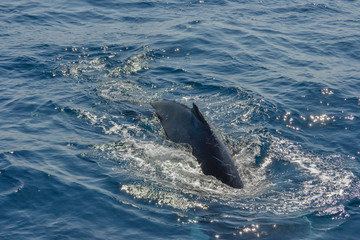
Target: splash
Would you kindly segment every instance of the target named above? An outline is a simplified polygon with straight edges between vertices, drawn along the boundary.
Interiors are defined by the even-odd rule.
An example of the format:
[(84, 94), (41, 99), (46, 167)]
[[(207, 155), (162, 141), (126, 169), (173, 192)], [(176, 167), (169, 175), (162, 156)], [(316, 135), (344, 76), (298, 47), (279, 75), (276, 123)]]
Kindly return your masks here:
[[(151, 132), (145, 132), (142, 126), (123, 123), (104, 128), (104, 134), (118, 134), (121, 140), (115, 143), (96, 145), (93, 149), (98, 152), (96, 159), (101, 167), (105, 168), (134, 182), (123, 184), (120, 190), (138, 199), (153, 202), (158, 206), (166, 206), (181, 210), (196, 208), (206, 209), (216, 203), (236, 209), (240, 209), (250, 213), (269, 212), (279, 215), (299, 214), (305, 214), (335, 206), (354, 197), (354, 189), (358, 182), (354, 174), (343, 166), (343, 159), (338, 155), (320, 156), (305, 152), (300, 146), (288, 140), (276, 137), (268, 133), (255, 133), (240, 142), (233, 140), (231, 148), (239, 149), (234, 157), (234, 161), (245, 184), (245, 188), (240, 190), (234, 189), (223, 184), (212, 176), (207, 176), (203, 174), (199, 165), (187, 146), (165, 141), (158, 141), (147, 137), (151, 136)], [(259, 164), (255, 164), (255, 158), (261, 154), (261, 146), (265, 140), (268, 145), (267, 153)], [(155, 118), (144, 123), (150, 131), (161, 131), (156, 134), (165, 135), (160, 129), (156, 130), (157, 123)], [(106, 123), (106, 116), (98, 117), (88, 114), (93, 125)], [(345, 211), (341, 216), (348, 216)], [(139, 136), (146, 135), (145, 139)]]
[(122, 76), (122, 74), (130, 75), (131, 74), (136, 73), (142, 70), (148, 70), (149, 68), (149, 62), (153, 61), (153, 59), (151, 51), (147, 48), (146, 48), (143, 53), (133, 56), (121, 63), (121, 65), (112, 69), (110, 69), (106, 75), (106, 76), (113, 77), (117, 77)]
[[(80, 80), (103, 80), (111, 78), (123, 78), (128, 75), (136, 73), (142, 70), (149, 70), (149, 62), (153, 62), (153, 51), (147, 47), (144, 47), (141, 53), (126, 58), (126, 51), (131, 51), (127, 48), (114, 51), (110, 51), (108, 47), (103, 47), (102, 54), (97, 51), (92, 51), (84, 47), (80, 49), (75, 47), (71, 48), (71, 50), (66, 48), (65, 51), (70, 52), (71, 56), (77, 60), (61, 64), (53, 73), (54, 78), (59, 73), (63, 76)], [(57, 59), (62, 61), (62, 58)]]
[[(297, 214), (307, 214), (316, 211), (320, 214), (342, 216), (348, 216), (341, 204), (359, 195), (357, 188), (359, 181), (354, 174), (345, 168), (343, 157), (336, 155), (324, 156), (306, 152), (298, 145), (290, 141), (270, 134), (265, 131), (253, 131), (245, 138), (233, 139), (229, 138), (225, 140), (234, 156), (234, 162), (245, 185), (245, 189), (235, 190), (223, 184), (212, 176), (205, 176), (188, 146), (168, 142), (155, 119), (150, 119), (137, 112), (137, 122), (127, 121), (125, 116), (81, 110), (77, 111), (78, 117), (85, 120), (90, 124), (101, 128), (104, 134), (119, 136), (119, 142), (96, 145), (92, 149), (94, 158), (102, 168), (128, 181), (120, 186), (121, 191), (136, 198), (162, 206), (183, 210), (194, 208), (207, 209), (215, 203), (235, 209), (240, 209), (250, 213), (272, 213), (282, 215)], [(91, 53), (79, 55), (79, 60), (63, 65), (61, 72), (63, 76), (84, 80), (97, 79), (95, 91), (100, 98), (112, 102), (128, 102), (138, 104), (147, 103), (164, 93), (174, 91), (170, 87), (157, 91), (135, 79), (130, 75), (148, 70), (153, 59), (153, 51), (148, 49), (124, 58), (122, 53), (111, 52), (107, 49), (102, 56), (91, 57)], [(240, 89), (231, 89), (231, 96), (216, 95), (217, 100), (211, 102), (207, 113), (205, 108), (205, 115), (211, 116), (209, 121), (221, 123), (217, 127), (224, 128), (222, 118), (233, 119), (229, 124), (234, 132), (244, 132), (244, 125), (253, 127), (254, 118), (269, 118), (264, 108), (263, 100), (254, 98)], [(303, 117), (303, 121), (309, 120), (313, 124), (325, 124), (333, 119), (331, 115), (312, 115), (307, 118)], [(199, 95), (191, 98), (184, 96), (183, 101), (197, 100), (207, 102), (209, 97)], [(294, 121), (290, 112), (286, 112), (282, 119), (293, 127)], [(330, 95), (331, 91), (323, 90), (323, 94)], [(260, 165), (255, 161), (261, 156)], [(349, 116), (350, 121), (355, 117)], [(178, 85), (177, 88), (186, 87)], [(163, 138), (159, 139), (160, 134)]]
[(102, 98), (109, 100), (113, 102), (123, 102), (123, 101), (139, 103), (148, 103), (151, 99), (152, 93), (141, 87), (135, 82), (130, 80), (124, 80), (121, 79), (117, 80), (109, 81), (100, 85), (97, 89), (97, 94)]
[(131, 195), (135, 198), (140, 199), (145, 199), (149, 202), (155, 202), (156, 205), (161, 207), (164, 206), (169, 206), (176, 209), (182, 210), (186, 210), (194, 208), (204, 209), (204, 210), (208, 209), (208, 205), (199, 201), (193, 200), (184, 196), (184, 194), (179, 193), (169, 190), (159, 190), (162, 188), (157, 188), (152, 186), (148, 186), (139, 184), (125, 184), (127, 185), (122, 185), (121, 190)]
[[(281, 178), (282, 172), (277, 170), (278, 172), (274, 174), (273, 182), (277, 185), (282, 186), (282, 188), (275, 188), (272, 193), (268, 197), (279, 203), (273, 209), (275, 213), (282, 214), (292, 212), (298, 212), (303, 210), (310, 211), (323, 208), (327, 206), (334, 206), (353, 197), (354, 190), (353, 186), (358, 180), (351, 171), (347, 170), (343, 165), (343, 158), (337, 155), (323, 156), (314, 155), (303, 151), (300, 146), (293, 143), (287, 140), (275, 137), (271, 137), (271, 145), (268, 153), (273, 162), (284, 166), (288, 164), (292, 167), (290, 178)], [(288, 185), (288, 189), (283, 187)]]

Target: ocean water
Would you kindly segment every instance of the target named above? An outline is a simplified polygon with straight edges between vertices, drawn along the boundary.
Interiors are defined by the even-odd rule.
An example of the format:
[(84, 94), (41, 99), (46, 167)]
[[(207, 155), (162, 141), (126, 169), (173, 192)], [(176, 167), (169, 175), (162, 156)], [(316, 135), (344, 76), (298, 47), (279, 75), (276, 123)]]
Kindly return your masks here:
[[(261, 1), (197, 0), (139, 1), (113, 0), (15, 1), (1, 0), (0, 8), (0, 239), (359, 239), (360, 228), (360, 2), (355, 0), (339, 1)], [(164, 98), (178, 101), (188, 106), (195, 102), (228, 147), (245, 186), (241, 191), (225, 185), (211, 176), (205, 176), (188, 148), (168, 141), (149, 102)]]

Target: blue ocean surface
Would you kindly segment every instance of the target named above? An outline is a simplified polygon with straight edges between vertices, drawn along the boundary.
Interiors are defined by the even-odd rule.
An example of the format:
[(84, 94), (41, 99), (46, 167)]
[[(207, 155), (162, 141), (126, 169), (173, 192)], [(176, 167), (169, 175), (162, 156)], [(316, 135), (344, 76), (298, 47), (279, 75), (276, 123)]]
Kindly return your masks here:
[[(309, 1), (187, 0), (148, 1), (136, 0), (17, 1), (1, 0), (0, 8), (0, 239), (289, 239), (360, 239), (360, 0)], [(212, 176), (206, 176), (188, 147), (168, 140), (160, 123), (149, 103), (160, 99), (174, 100), (190, 107), (194, 102), (228, 147), (244, 185), (244, 189), (232, 189)]]

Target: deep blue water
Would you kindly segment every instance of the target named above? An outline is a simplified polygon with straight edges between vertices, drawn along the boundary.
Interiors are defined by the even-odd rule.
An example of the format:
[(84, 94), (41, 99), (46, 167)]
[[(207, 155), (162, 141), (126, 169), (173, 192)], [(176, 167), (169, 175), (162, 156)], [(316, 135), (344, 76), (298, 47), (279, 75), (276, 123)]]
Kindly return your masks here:
[[(231, 1), (227, 0), (183, 1), (178, 0), (160, 1), (85, 0), (69, 1), (12, 1), (2, 0), (0, 7), (0, 239), (358, 239), (360, 217), (360, 1)], [(221, 135), (231, 152), (245, 186), (242, 190), (232, 189), (214, 178), (203, 174), (196, 160), (187, 148), (168, 141), (149, 102), (163, 98), (175, 100), (189, 106), (195, 102), (216, 131)]]

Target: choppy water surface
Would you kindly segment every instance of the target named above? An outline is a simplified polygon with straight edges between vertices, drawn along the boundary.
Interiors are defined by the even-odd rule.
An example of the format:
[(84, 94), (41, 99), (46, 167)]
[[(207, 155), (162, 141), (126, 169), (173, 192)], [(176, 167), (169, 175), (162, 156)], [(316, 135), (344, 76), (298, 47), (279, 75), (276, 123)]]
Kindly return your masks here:
[[(359, 235), (360, 211), (360, 121), (360, 33), (360, 1), (274, 1), (270, 3), (261, 1), (107, 1), (4, 1), (0, 3), (0, 171), (0, 239), (331, 239), (357, 239)], [(168, 140), (149, 102), (163, 98), (175, 100), (189, 106), (195, 102), (229, 148), (245, 186), (241, 191), (225, 185), (211, 176), (205, 176), (187, 146), (175, 144)]]

